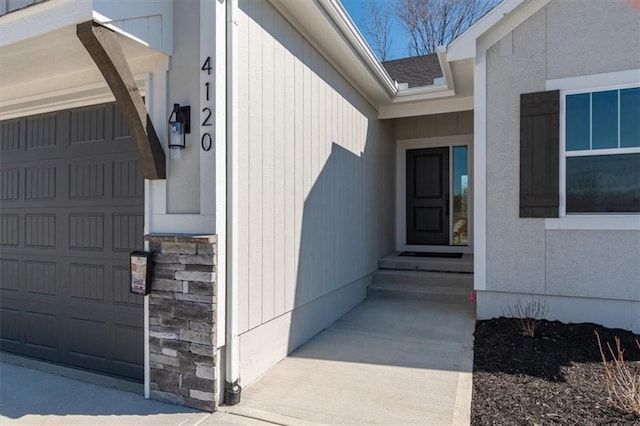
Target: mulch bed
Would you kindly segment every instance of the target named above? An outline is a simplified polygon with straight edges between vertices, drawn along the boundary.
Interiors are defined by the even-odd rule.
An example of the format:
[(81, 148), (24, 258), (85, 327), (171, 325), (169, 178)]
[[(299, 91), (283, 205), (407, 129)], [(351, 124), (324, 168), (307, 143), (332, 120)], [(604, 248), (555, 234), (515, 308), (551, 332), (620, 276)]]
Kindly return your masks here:
[(613, 348), (615, 336), (620, 338), (626, 361), (632, 362), (633, 366), (640, 365), (640, 353), (635, 342), (640, 336), (620, 329), (609, 329), (593, 324), (565, 324), (555, 321), (541, 321), (534, 337), (527, 337), (520, 334), (514, 326), (513, 320), (502, 318), (476, 322), (474, 349), (473, 392), (471, 415), (473, 425), (619, 425), (640, 425), (640, 416), (624, 413), (612, 407), (608, 402), (608, 397), (601, 359), (594, 330), (598, 332), (602, 342), (610, 342)]

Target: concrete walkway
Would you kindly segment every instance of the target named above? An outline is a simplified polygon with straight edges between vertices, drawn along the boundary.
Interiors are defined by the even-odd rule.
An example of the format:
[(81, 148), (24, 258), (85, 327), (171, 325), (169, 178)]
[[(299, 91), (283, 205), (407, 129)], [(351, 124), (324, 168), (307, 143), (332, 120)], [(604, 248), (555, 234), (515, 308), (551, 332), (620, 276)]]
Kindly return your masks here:
[(419, 300), (384, 298), (369, 298), (244, 390), (241, 404), (233, 407), (222, 407), (220, 412), (210, 414), (144, 399), (137, 388), (134, 393), (97, 385), (0, 361), (0, 424), (41, 425), (155, 425), (273, 424), (296, 425), (319, 423), (328, 424), (376, 424), (468, 425), (471, 396), (472, 340), (474, 313), (472, 306), (438, 304)]
[(473, 359), (473, 332), (475, 321), (474, 307), (470, 305), (442, 304), (420, 300), (396, 298), (369, 298), (283, 361), (243, 392), (243, 401), (237, 406), (226, 408), (229, 412), (267, 420), (281, 424), (321, 423), (326, 424), (372, 424), (469, 425), (470, 411)]

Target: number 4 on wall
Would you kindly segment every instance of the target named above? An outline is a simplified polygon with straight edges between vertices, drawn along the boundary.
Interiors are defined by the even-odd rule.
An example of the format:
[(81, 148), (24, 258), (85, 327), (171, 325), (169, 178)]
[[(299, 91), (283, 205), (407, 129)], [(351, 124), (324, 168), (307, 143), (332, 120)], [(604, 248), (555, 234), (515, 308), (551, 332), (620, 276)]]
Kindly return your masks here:
[(201, 68), (202, 71), (207, 71), (208, 75), (212, 74), (211, 73), (212, 68), (211, 65), (211, 57), (207, 57)]

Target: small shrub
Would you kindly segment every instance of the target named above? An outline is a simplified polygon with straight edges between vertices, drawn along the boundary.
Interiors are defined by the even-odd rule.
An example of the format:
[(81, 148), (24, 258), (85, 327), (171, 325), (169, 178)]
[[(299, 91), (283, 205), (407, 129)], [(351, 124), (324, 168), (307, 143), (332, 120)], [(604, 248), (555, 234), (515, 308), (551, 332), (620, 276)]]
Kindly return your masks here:
[[(611, 356), (611, 361), (608, 360), (597, 332), (595, 332), (604, 368), (605, 379), (609, 396), (609, 402), (615, 407), (622, 411), (640, 416), (640, 363), (634, 367), (630, 363), (624, 360), (624, 351), (621, 347), (620, 340), (617, 336), (615, 339), (615, 352), (608, 342), (607, 347), (608, 351)], [(640, 341), (635, 340), (639, 350), (640, 350)]]
[(503, 310), (505, 316), (512, 319), (518, 332), (525, 336), (533, 337), (541, 319), (543, 318), (547, 310), (547, 304), (539, 300), (533, 300), (533, 299), (525, 304), (518, 298), (513, 305), (509, 304), (507, 305), (506, 310)]

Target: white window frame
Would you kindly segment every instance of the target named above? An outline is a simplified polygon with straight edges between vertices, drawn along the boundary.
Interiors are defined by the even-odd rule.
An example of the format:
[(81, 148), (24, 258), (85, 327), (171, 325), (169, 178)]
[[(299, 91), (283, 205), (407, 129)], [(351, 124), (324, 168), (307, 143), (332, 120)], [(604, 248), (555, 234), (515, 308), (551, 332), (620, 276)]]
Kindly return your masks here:
[(571, 214), (566, 212), (566, 157), (591, 156), (640, 153), (640, 148), (620, 148), (572, 151), (566, 152), (566, 96), (576, 94), (639, 87), (640, 70), (631, 70), (623, 72), (602, 74), (593, 76), (584, 76), (546, 81), (547, 90), (560, 89), (560, 119), (559, 158), (560, 162), (559, 177), (559, 190), (560, 194), (559, 218), (551, 218), (545, 219), (545, 229), (588, 230), (640, 230), (640, 213), (634, 213)]

